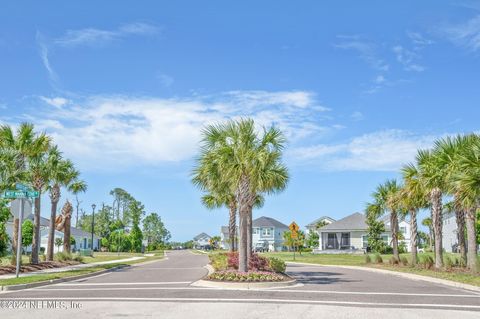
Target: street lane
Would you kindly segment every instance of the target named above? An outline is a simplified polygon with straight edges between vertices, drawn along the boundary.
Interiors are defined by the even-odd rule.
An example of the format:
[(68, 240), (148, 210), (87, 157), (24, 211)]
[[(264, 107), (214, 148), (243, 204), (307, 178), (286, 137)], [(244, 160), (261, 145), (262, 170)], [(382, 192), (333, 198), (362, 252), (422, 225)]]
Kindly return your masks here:
[(386, 274), (336, 267), (325, 267), (298, 265), (289, 265), (287, 272), (298, 280), (300, 284), (289, 288), (261, 290), (245, 290), (219, 289), (192, 287), (191, 283), (205, 276), (208, 272), (204, 267), (208, 262), (208, 256), (185, 251), (170, 251), (166, 259), (115, 271), (90, 278), (15, 292), (0, 294), (0, 299), (35, 300), (52, 300), (78, 301), (88, 305), (102, 301), (111, 305), (121, 305), (139, 302), (151, 302), (155, 304), (169, 302), (178, 302), (190, 304), (203, 303), (243, 303), (247, 305), (262, 304), (304, 304), (329, 306), (330, 305), (361, 308), (443, 309), (447, 310), (480, 311), (480, 293), (454, 288), (422, 281), (417, 281)]

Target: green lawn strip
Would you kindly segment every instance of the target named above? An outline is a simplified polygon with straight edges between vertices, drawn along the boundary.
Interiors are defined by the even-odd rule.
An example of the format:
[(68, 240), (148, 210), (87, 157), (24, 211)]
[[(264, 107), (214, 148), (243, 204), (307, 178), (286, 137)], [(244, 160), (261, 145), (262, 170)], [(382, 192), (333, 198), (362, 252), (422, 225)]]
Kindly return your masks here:
[(38, 282), (47, 281), (86, 274), (92, 273), (120, 266), (126, 266), (149, 261), (162, 259), (163, 255), (162, 256), (146, 257), (138, 260), (134, 260), (125, 262), (108, 264), (102, 265), (98, 265), (86, 268), (61, 272), (52, 273), (38, 274), (23, 277), (6, 279), (0, 279), (0, 286), (4, 286), (22, 284)]
[[(426, 276), (458, 282), (478, 286), (480, 286), (480, 276), (461, 271), (438, 271), (426, 269), (409, 267), (410, 266), (395, 266), (388, 264), (388, 261), (392, 255), (382, 255), (384, 263), (382, 264), (365, 264), (365, 255), (331, 254), (318, 254), (302, 253), (302, 255), (296, 254), (295, 262), (302, 262), (322, 265), (357, 266), (367, 267), (416, 274)], [(288, 262), (293, 262), (293, 253), (289, 252), (276, 252), (274, 253), (265, 253), (261, 255), (271, 257), (275, 257)], [(401, 254), (410, 260), (410, 254)], [(447, 254), (451, 256), (458, 256), (458, 254)], [(418, 255), (422, 256), (423, 254)]]
[(100, 253), (95, 253), (94, 252), (93, 257), (89, 256), (84, 256), (83, 259), (83, 263), (91, 263), (108, 261), (126, 259), (133, 257), (139, 257), (143, 256), (143, 254), (135, 253), (119, 253), (121, 254), (113, 253), (104, 253), (98, 252)]

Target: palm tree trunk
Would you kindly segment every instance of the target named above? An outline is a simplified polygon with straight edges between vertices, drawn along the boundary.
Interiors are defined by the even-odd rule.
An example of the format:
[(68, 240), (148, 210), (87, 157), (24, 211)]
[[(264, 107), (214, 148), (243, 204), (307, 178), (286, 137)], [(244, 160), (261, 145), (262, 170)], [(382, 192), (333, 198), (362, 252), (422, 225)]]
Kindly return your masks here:
[(398, 221), (397, 212), (394, 210), (392, 210), (390, 216), (390, 223), (392, 234), (392, 242), (393, 254), (394, 258), (398, 261), (400, 260), (399, 256), (398, 243), (398, 229), (399, 231), (398, 225)]
[(230, 208), (229, 215), (229, 235), (230, 247), (229, 251), (232, 252), (236, 250), (235, 244), (236, 222), (236, 204), (235, 200), (232, 200), (229, 205), (229, 210)]
[(252, 245), (252, 208), (249, 204), (248, 209), (247, 229), (247, 262), (250, 263), (251, 258), (253, 250)]
[(64, 225), (64, 234), (63, 247), (63, 251), (67, 253), (71, 253), (71, 217), (69, 216), (67, 216)]
[(417, 211), (415, 210), (411, 210), (410, 213), (411, 217), (410, 224), (410, 228), (411, 252), (411, 261), (412, 265), (416, 265), (417, 263), (417, 238), (418, 234), (417, 225)]
[(55, 230), (55, 218), (56, 220), (57, 203), (59, 202), (53, 201), (51, 203), (51, 213), (49, 229), (49, 233), (47, 247), (47, 253), (46, 260), (49, 261), (53, 261), (54, 251)]
[(443, 256), (442, 233), (442, 228), (443, 224), (442, 217), (442, 191), (438, 188), (434, 188), (430, 194), (430, 199), (432, 206), (432, 223), (434, 232), (435, 248), (435, 268), (440, 270), (443, 266)]
[(31, 263), (34, 264), (38, 264), (39, 262), (39, 250), (41, 241), (40, 234), (41, 203), (41, 192), (39, 196), (40, 197), (36, 198), (35, 197), (34, 206), (34, 230), (32, 244), (32, 248)]
[(478, 262), (477, 257), (477, 253), (476, 230), (475, 226), (476, 222), (476, 209), (469, 209), (466, 214), (466, 218), (467, 240), (467, 266), (471, 272), (477, 272), (477, 264)]
[(237, 195), (239, 208), (239, 233), (240, 237), (239, 246), (239, 266), (238, 270), (242, 272), (248, 272), (248, 259), (247, 255), (248, 247), (248, 230), (249, 207), (248, 203), (250, 188), (248, 177), (244, 175), (241, 180), (239, 187), (237, 191)]
[(467, 260), (465, 232), (465, 214), (464, 210), (456, 209), (455, 214), (456, 218), (458, 242), (460, 257), (464, 262)]

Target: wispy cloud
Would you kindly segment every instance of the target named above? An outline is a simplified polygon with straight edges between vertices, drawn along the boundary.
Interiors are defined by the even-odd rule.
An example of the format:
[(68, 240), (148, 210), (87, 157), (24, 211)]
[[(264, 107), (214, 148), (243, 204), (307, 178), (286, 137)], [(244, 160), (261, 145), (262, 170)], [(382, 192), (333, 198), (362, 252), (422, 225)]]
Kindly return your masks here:
[(46, 70), (50, 81), (53, 86), (55, 86), (58, 81), (58, 76), (53, 68), (50, 63), (49, 56), (49, 50), (41, 33), (37, 31), (36, 36), (36, 40), (39, 51), (40, 58), (44, 67)]
[(142, 23), (131, 23), (119, 27), (113, 30), (109, 30), (94, 28), (88, 28), (73, 30), (67, 30), (63, 36), (53, 41), (57, 45), (65, 47), (73, 47), (85, 45), (103, 45), (115, 40), (121, 39), (133, 35), (140, 35), (145, 36), (157, 34), (161, 29), (158, 27), (150, 24)]
[(399, 63), (403, 65), (404, 69), (407, 71), (412, 71), (421, 72), (425, 70), (425, 67), (415, 62), (419, 57), (419, 56), (416, 52), (409, 50), (404, 47), (400, 45), (399, 45), (392, 47), (392, 50), (396, 56), (396, 58)]
[(339, 43), (334, 44), (334, 47), (347, 50), (352, 50), (357, 52), (361, 58), (373, 68), (379, 71), (389, 71), (389, 64), (379, 57), (377, 51), (377, 47), (374, 42), (368, 41), (357, 35), (351, 36), (340, 35), (336, 37), (339, 39)]
[(344, 143), (334, 144), (321, 144), (293, 149), (288, 156), (294, 158), (300, 163), (317, 166), (321, 169), (329, 171), (397, 171), (404, 163), (414, 160), (416, 154), (418, 149), (431, 147), (433, 142), (438, 137), (429, 135), (425, 136), (420, 136), (406, 131), (398, 130), (385, 130), (371, 133), (352, 138), (351, 140)]
[(460, 24), (452, 25), (447, 26), (440, 29), (440, 34), (445, 37), (449, 40), (456, 45), (466, 48), (471, 51), (475, 52), (480, 49), (480, 14), (478, 14), (466, 22)]
[(157, 165), (167, 162), (177, 162), (191, 159), (197, 151), (201, 128), (206, 124), (248, 116), (254, 118), (258, 125), (270, 126), (275, 125), (284, 131), (290, 143), (296, 144), (307, 139), (316, 140), (328, 133), (339, 129), (338, 123), (334, 123), (325, 116), (329, 109), (318, 103), (315, 94), (305, 91), (232, 91), (218, 94), (169, 99), (149, 97), (111, 96), (89, 96), (73, 100), (69, 100), (58, 97), (52, 98), (40, 97), (51, 109), (44, 109), (41, 115), (27, 118), (36, 124), (39, 129), (46, 130), (60, 146), (67, 156), (71, 157), (84, 168), (106, 168), (142, 165)]

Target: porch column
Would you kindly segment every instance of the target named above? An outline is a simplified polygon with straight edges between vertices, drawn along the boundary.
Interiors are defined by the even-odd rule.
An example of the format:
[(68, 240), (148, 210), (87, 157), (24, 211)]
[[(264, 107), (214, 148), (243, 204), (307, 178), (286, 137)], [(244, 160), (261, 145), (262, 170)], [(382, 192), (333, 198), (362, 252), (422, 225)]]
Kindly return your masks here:
[(318, 246), (319, 250), (323, 250), (323, 233), (319, 232), (318, 231), (319, 237), (319, 244)]
[(336, 249), (340, 249), (341, 247), (341, 237), (342, 233), (336, 233), (337, 245)]

